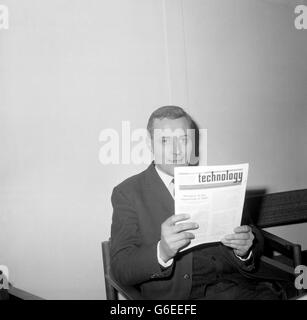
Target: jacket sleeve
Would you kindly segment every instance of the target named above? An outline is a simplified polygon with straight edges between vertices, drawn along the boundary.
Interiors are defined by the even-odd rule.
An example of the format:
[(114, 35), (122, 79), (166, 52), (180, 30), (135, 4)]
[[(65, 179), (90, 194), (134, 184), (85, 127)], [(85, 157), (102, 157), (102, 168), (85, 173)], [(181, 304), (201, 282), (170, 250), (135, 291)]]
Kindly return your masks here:
[(131, 200), (120, 190), (116, 187), (113, 191), (111, 199), (113, 209), (113, 213), (111, 231), (111, 269), (114, 276), (118, 281), (124, 285), (136, 285), (146, 281), (157, 279), (169, 276), (172, 271), (173, 265), (166, 269), (160, 267), (157, 257), (157, 243), (147, 244), (142, 243), (142, 240), (139, 228), (138, 220), (138, 216)]
[(233, 251), (233, 249), (223, 245), (222, 246), (221, 248), (224, 256), (228, 261), (230, 263), (237, 268), (240, 272), (247, 273), (255, 272), (257, 270), (261, 255), (262, 255), (264, 246), (264, 240), (263, 236), (261, 232), (258, 228), (253, 225), (250, 225), (251, 228), (254, 235), (253, 245), (251, 246), (252, 254), (251, 258), (247, 261), (242, 261), (236, 257)]

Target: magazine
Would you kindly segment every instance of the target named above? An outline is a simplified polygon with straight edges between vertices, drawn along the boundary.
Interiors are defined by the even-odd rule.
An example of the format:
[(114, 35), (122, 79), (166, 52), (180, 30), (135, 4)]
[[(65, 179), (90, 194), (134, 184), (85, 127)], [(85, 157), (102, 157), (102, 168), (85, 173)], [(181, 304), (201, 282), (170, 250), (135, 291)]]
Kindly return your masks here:
[(190, 219), (180, 222), (195, 222), (199, 225), (198, 229), (188, 231), (195, 234), (195, 239), (192, 239), (190, 244), (182, 249), (182, 251), (201, 244), (220, 241), (225, 235), (234, 233), (234, 228), (240, 225), (241, 221), (247, 182), (248, 172), (248, 163), (243, 164), (220, 166), (195, 166), (179, 167), (175, 168), (175, 214), (189, 213)]

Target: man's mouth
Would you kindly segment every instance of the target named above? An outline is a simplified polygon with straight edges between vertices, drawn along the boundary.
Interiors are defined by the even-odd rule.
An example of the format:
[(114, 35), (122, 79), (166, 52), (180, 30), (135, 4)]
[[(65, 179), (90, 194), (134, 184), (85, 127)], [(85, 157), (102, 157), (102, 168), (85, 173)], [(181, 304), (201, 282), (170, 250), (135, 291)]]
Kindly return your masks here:
[(185, 163), (184, 159), (172, 159), (174, 160), (170, 161), (171, 163), (176, 164), (180, 164)]

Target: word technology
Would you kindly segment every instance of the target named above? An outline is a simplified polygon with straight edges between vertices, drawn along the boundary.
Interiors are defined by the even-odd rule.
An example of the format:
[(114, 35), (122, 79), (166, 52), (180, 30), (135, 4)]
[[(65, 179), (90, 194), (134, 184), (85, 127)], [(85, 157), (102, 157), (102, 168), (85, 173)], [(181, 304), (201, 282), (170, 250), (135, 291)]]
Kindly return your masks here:
[(198, 178), (198, 182), (200, 183), (205, 182), (209, 182), (228, 181), (226, 182), (232, 181), (235, 183), (242, 183), (243, 173), (242, 171), (231, 172), (230, 173), (228, 169), (227, 171), (221, 172), (214, 172), (212, 171), (207, 173), (207, 172), (203, 174), (199, 174)]

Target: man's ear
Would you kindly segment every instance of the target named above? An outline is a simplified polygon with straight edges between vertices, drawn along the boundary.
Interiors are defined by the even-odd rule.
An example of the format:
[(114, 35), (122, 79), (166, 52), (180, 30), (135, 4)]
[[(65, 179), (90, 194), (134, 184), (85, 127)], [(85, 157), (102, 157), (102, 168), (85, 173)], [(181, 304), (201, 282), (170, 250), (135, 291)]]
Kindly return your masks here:
[(153, 142), (151, 138), (151, 136), (149, 132), (147, 132), (146, 140), (146, 144), (148, 148), (151, 152), (152, 154), (154, 153), (154, 149)]

